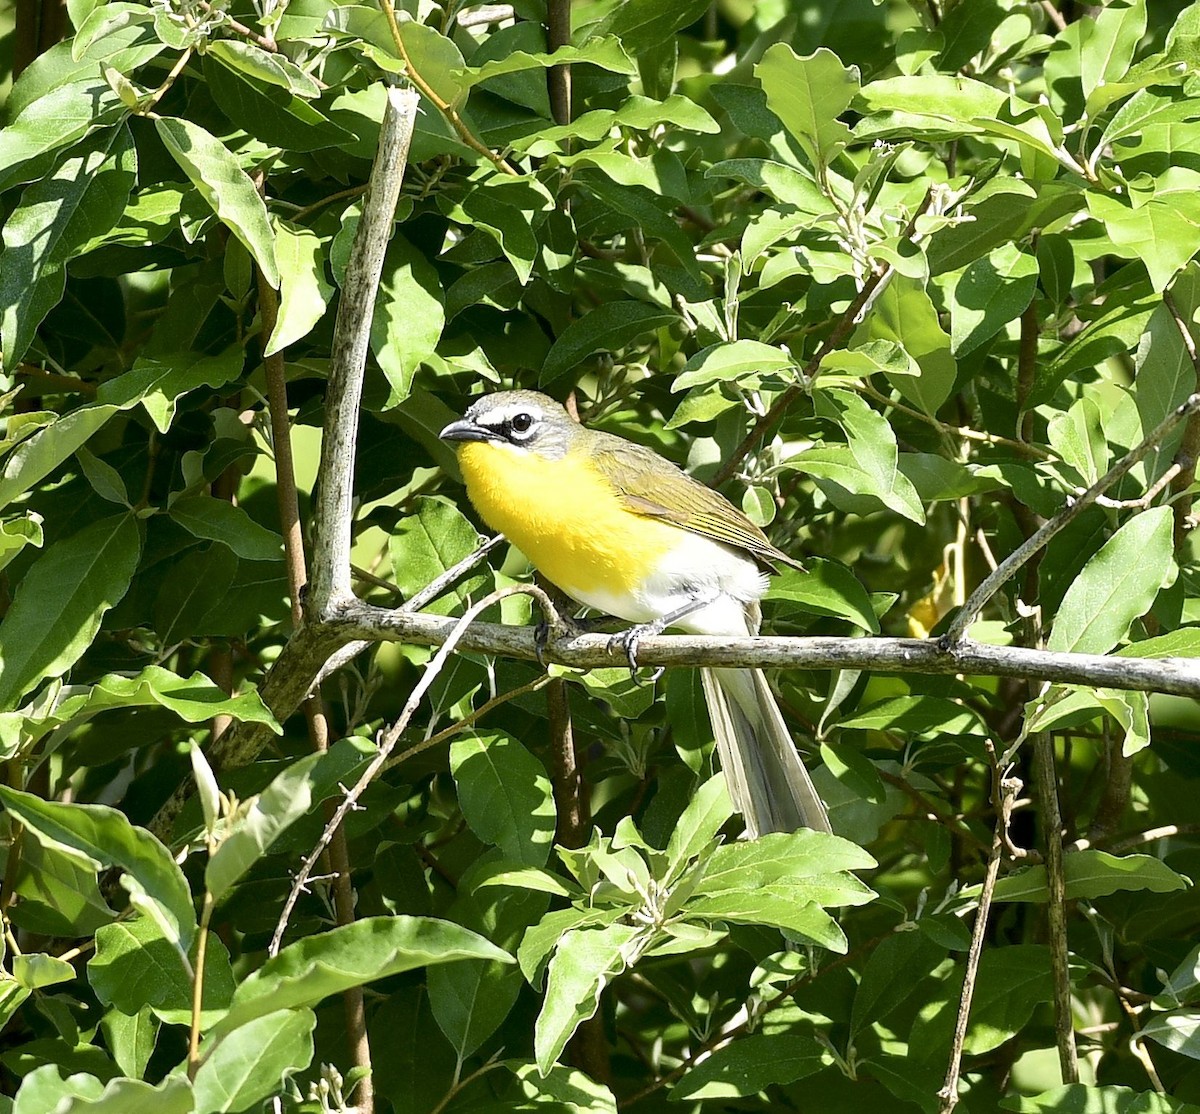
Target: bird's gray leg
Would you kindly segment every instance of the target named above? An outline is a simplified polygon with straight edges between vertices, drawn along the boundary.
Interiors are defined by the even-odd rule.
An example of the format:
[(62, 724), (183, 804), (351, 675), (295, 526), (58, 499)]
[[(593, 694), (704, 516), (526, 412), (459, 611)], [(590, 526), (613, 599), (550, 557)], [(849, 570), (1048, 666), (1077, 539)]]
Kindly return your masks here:
[(720, 597), (720, 593), (710, 593), (704, 596), (695, 597), (679, 608), (650, 622), (635, 625), (609, 638), (608, 647), (609, 653), (624, 652), (635, 680), (638, 667), (637, 658), (637, 647), (641, 638), (660, 634), (666, 629), (686, 617), (716, 602)]

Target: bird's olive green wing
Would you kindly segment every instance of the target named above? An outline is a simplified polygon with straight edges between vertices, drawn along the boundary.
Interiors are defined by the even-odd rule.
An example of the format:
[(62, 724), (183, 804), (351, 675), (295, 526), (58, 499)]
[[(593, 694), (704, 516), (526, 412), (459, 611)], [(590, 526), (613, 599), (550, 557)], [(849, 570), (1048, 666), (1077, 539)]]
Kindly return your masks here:
[(686, 530), (745, 551), (773, 572), (782, 565), (802, 568), (799, 563), (772, 545), (763, 532), (721, 494), (692, 478), (652, 450), (609, 434), (593, 431), (595, 439), (591, 448), (595, 465), (621, 494), (629, 509), (639, 514), (668, 521)]

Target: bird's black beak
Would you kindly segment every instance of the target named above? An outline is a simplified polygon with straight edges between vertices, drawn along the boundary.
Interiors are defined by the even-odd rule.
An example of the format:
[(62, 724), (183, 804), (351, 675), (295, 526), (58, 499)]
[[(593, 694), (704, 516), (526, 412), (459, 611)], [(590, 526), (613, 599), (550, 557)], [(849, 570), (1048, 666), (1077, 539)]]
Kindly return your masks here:
[(443, 440), (455, 442), (486, 441), (494, 438), (493, 432), (468, 419), (461, 419), (450, 423), (441, 430), (439, 438)]

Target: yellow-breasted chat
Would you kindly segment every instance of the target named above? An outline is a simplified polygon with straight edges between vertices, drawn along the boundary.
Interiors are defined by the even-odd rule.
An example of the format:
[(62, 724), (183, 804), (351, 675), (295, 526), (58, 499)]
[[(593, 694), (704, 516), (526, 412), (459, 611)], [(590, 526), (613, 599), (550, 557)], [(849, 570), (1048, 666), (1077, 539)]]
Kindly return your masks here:
[[(741, 636), (757, 633), (768, 573), (799, 564), (772, 545), (762, 531), (717, 492), (700, 483), (649, 448), (577, 423), (557, 401), (537, 392), (518, 390), (485, 395), (439, 435), (455, 444), (469, 499), (488, 526), (507, 537), (551, 583), (582, 604), (637, 625), (624, 638), (631, 650), (639, 636), (672, 627), (695, 634)], [(827, 813), (798, 755), (764, 675), (757, 669), (701, 669), (702, 684), (723, 769), (734, 805), (743, 814), (750, 836), (805, 827), (830, 832)]]

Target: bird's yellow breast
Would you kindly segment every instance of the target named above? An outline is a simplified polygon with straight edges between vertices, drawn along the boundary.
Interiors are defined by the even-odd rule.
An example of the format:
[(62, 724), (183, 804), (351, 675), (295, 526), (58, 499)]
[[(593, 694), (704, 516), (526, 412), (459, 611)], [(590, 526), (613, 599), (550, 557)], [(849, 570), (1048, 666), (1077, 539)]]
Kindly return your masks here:
[(592, 465), (585, 451), (573, 451), (558, 460), (493, 442), (468, 442), (459, 447), (458, 456), (469, 498), (487, 525), (506, 536), (546, 578), (574, 597), (599, 591), (617, 597), (636, 589), (680, 541), (680, 529), (626, 509), (616, 488)]

